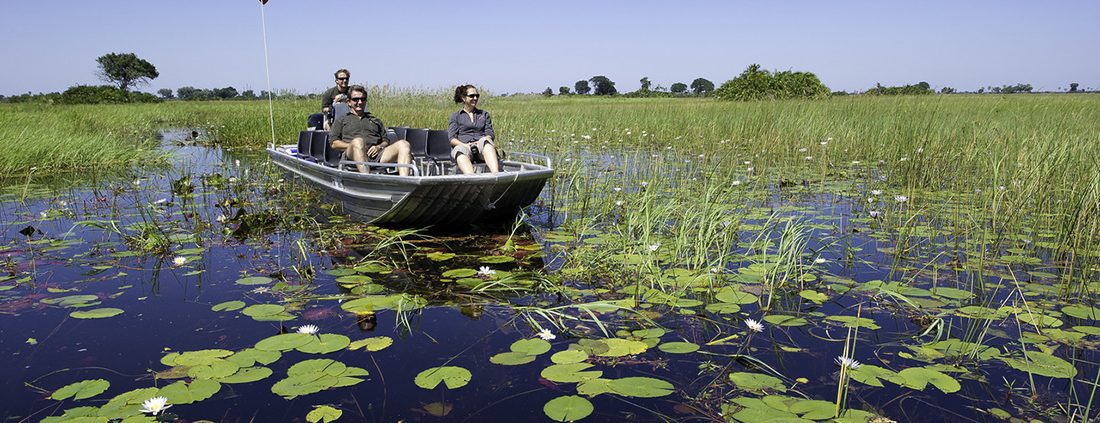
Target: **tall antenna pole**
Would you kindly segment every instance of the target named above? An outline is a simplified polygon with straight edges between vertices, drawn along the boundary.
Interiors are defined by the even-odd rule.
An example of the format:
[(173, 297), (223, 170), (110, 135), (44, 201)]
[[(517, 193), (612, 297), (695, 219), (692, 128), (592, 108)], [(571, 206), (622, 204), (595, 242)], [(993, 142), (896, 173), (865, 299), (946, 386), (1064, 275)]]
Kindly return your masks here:
[(274, 149), (276, 145), (275, 130), (273, 111), (273, 105), (269, 61), (268, 49), (266, 31), (266, 20), (264, 12), (264, 6), (268, 0), (260, 0), (260, 6), (262, 25), (265, 62), (265, 71), (267, 82), (267, 92), (269, 111), (269, 116), (271, 135), (271, 148)]

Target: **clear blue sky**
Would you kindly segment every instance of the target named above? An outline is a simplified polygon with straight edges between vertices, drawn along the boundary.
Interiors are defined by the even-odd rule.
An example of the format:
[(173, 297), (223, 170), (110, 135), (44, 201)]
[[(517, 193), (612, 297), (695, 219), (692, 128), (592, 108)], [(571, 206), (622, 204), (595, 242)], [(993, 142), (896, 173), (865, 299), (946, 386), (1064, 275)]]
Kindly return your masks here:
[[(750, 63), (760, 63), (765, 69), (812, 71), (833, 90), (863, 90), (877, 83), (896, 85), (928, 81), (932, 86), (974, 90), (982, 86), (1029, 83), (1039, 90), (1056, 90), (1078, 81), (1082, 87), (1100, 88), (1100, 0), (1044, 1), (793, 1), (496, 1), (362, 1), (272, 0), (265, 7), (273, 89), (320, 91), (332, 84), (332, 72), (341, 66), (351, 69), (353, 83), (387, 84), (399, 87), (439, 88), (470, 82), (497, 92), (534, 92), (573, 84), (596, 75), (607, 75), (621, 92), (636, 90), (643, 76), (664, 87), (702, 77), (719, 84), (737, 75)], [(95, 58), (110, 52), (132, 52), (154, 64), (161, 75), (142, 91), (182, 87), (266, 90), (260, 8), (257, 0), (3, 0), (0, 12), (0, 94), (61, 91), (74, 84), (97, 84)]]

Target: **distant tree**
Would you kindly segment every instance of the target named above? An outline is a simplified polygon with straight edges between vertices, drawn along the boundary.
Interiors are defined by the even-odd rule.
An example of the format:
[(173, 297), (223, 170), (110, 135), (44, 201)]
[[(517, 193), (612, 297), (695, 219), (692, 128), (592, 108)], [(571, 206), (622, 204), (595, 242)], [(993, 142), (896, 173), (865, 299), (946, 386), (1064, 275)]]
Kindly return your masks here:
[(981, 94), (985, 92), (985, 88), (979, 88), (977, 92), (977, 93)]
[(846, 91), (841, 91), (834, 91), (829, 95), (834, 96), (848, 96), (851, 94)]
[(714, 90), (715, 86), (714, 86), (713, 82), (703, 78), (697, 78), (691, 83), (690, 87), (695, 95), (706, 95)]
[(737, 77), (724, 83), (714, 92), (719, 99), (742, 101), (794, 99), (818, 99), (828, 97), (831, 91), (812, 73), (787, 71), (773, 73), (760, 69), (760, 65), (752, 64)]
[(561, 86), (560, 88), (559, 86), (559, 95), (563, 95), (562, 96), (571, 94), (570, 93), (570, 88), (565, 86)]
[(884, 86), (880, 83), (876, 83), (876, 86), (864, 92), (867, 95), (926, 95), (935, 93), (927, 82), (921, 82), (914, 84), (899, 86)]
[(1028, 93), (1032, 92), (1033, 87), (1029, 84), (1021, 84), (1009, 85), (1005, 85), (1001, 87), (994, 87), (994, 92), (1004, 94)]
[(174, 98), (173, 92), (174, 91), (168, 88), (163, 88), (158, 90), (158, 94), (163, 98), (166, 99), (170, 99)]
[(615, 87), (615, 83), (605, 76), (600, 75), (589, 78), (589, 82), (594, 86), (594, 95), (613, 95), (618, 93)]
[(672, 84), (670, 89), (672, 93), (678, 94), (682, 94), (686, 92), (688, 88), (687, 84), (682, 83), (678, 82), (673, 84)]
[(576, 82), (574, 88), (576, 93), (582, 95), (587, 95), (591, 90), (591, 89), (587, 80), (581, 80)]
[(667, 90), (667, 88), (659, 84), (653, 89), (655, 93), (656, 92), (666, 92)]
[(238, 96), (238, 92), (235, 88), (230, 86), (231, 87), (220, 88), (212, 90), (213, 97), (221, 99), (231, 99)]
[(198, 89), (190, 86), (185, 86), (177, 89), (176, 92), (176, 96), (181, 100), (188, 101), (195, 100), (197, 95)]
[(547, 87), (542, 93), (542, 95), (548, 97), (553, 96), (553, 90), (549, 87)]
[(640, 81), (641, 87), (639, 91), (644, 93), (650, 91), (651, 82), (648, 77), (644, 77), (640, 79)]
[(1077, 92), (1079, 85), (1079, 83), (1073, 82), (1075, 83), (1071, 83), (1070, 86), (1069, 92)]
[(941, 88), (940, 93), (943, 94), (952, 94), (956, 92), (956, 89), (949, 87), (944, 86), (946, 87)]
[(257, 98), (256, 95), (253, 90), (249, 89), (242, 92), (240, 95), (241, 98), (246, 99), (252, 100)]
[(120, 54), (116, 52), (97, 57), (100, 71), (100, 78), (117, 86), (123, 91), (127, 91), (132, 87), (145, 83), (160, 76), (155, 66), (131, 53)]

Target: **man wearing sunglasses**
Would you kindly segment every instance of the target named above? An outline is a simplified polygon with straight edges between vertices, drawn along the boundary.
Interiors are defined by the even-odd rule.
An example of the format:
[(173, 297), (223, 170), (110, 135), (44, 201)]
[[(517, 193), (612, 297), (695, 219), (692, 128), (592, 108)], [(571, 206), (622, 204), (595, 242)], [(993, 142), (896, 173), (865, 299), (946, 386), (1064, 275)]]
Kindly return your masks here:
[[(348, 89), (348, 105), (351, 111), (347, 114), (336, 118), (329, 133), (333, 149), (343, 151), (347, 157), (356, 162), (369, 162), (411, 164), (412, 160), (410, 145), (406, 140), (398, 140), (390, 144), (386, 136), (386, 127), (382, 121), (367, 111), (367, 92), (364, 86), (356, 85)], [(409, 169), (402, 167), (397, 170), (401, 176), (408, 176)], [(360, 173), (367, 173), (367, 166), (362, 164), (356, 164)]]
[(347, 96), (350, 77), (350, 72), (346, 69), (339, 69), (334, 73), (335, 81), (335, 86), (325, 91), (322, 95), (322, 114), (314, 114), (310, 116), (308, 126), (313, 128), (320, 129), (323, 127), (328, 130), (327, 125), (337, 117), (333, 115), (333, 105), (338, 96)]

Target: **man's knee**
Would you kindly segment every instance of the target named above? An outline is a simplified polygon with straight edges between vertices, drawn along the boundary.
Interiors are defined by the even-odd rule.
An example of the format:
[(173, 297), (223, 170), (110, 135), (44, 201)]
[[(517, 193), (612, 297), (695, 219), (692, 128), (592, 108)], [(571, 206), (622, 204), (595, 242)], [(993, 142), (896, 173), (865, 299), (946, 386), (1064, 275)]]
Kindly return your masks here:
[(411, 146), (409, 142), (405, 140), (398, 140), (393, 144), (397, 149), (398, 152), (404, 154), (409, 154), (411, 151)]

